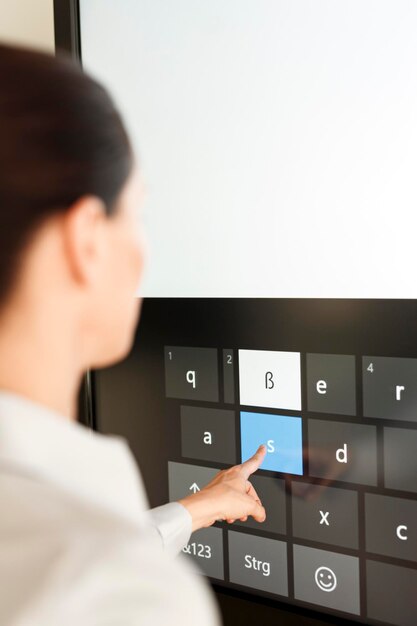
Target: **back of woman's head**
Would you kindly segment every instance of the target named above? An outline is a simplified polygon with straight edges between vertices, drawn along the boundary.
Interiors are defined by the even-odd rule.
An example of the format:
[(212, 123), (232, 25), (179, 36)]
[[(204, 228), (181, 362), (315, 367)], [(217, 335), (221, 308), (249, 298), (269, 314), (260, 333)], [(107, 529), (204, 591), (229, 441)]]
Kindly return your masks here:
[(133, 160), (130, 144), (119, 114), (105, 89), (86, 74), (72, 61), (33, 51), (0, 45), (0, 307), (4, 302), (12, 287), (25, 246), (42, 222), (53, 214), (67, 210), (78, 199), (86, 195), (94, 195), (102, 200), (109, 216), (116, 210), (117, 199), (132, 168)]

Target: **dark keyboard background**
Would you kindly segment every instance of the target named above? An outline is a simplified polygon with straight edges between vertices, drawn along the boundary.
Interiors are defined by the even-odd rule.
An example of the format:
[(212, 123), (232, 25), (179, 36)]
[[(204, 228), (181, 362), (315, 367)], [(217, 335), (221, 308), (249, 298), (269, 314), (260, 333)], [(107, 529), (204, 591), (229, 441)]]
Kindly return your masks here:
[[(226, 623), (245, 603), (263, 612), (264, 624), (287, 615), (287, 623), (316, 623), (316, 619), (344, 623), (345, 619), (376, 624), (417, 624), (417, 550), (416, 546), (417, 466), (417, 380), (412, 369), (417, 362), (417, 302), (411, 301), (228, 299), (150, 299), (145, 301), (133, 352), (122, 364), (94, 374), (96, 428), (102, 431), (125, 435), (139, 461), (152, 507), (169, 501), (168, 462), (189, 472), (221, 469), (240, 461), (241, 437), (240, 411), (266, 416), (278, 415), (301, 423), (302, 443), (302, 474), (273, 469), (259, 472), (253, 482), (273, 503), (265, 526), (255, 524), (218, 524), (190, 540), (195, 558), (215, 582)], [(262, 403), (240, 405), (238, 350), (300, 353), (300, 408), (266, 407)], [(218, 395), (204, 399), (185, 397), (180, 387), (177, 398), (167, 397), (164, 353), (170, 348), (214, 348), (217, 361)], [(192, 429), (195, 415), (204, 422), (218, 410), (219, 423), (229, 423), (229, 430), (222, 439), (235, 443), (221, 447), (216, 460), (197, 445)], [(238, 559), (231, 569), (229, 557), (244, 549), (266, 564), (269, 557), (286, 567), (286, 584), (281, 588), (269, 569), (240, 568)], [(328, 554), (338, 575), (336, 588), (328, 592), (320, 591), (308, 571), (319, 571), (318, 564), (329, 568)], [(352, 465), (331, 462), (337, 449), (340, 459), (361, 447), (360, 460)], [(397, 375), (406, 381), (404, 390), (392, 388), (400, 397), (390, 405), (390, 378)], [(317, 390), (317, 380), (328, 380), (328, 407)], [(398, 530), (403, 539), (392, 537), (392, 523), (406, 518), (407, 528)], [(212, 543), (210, 557), (222, 547), (224, 557), (204, 558), (204, 547)], [(226, 373), (226, 354), (233, 354), (234, 375)], [(332, 398), (330, 392), (335, 380), (346, 381)], [(311, 524), (314, 501), (320, 517)], [(416, 359), (412, 361), (390, 361), (386, 357)], [(304, 490), (308, 490), (312, 500), (306, 500)], [(363, 381), (364, 372), (373, 378)], [(372, 362), (376, 371), (367, 371)], [(249, 428), (246, 439), (254, 432)]]

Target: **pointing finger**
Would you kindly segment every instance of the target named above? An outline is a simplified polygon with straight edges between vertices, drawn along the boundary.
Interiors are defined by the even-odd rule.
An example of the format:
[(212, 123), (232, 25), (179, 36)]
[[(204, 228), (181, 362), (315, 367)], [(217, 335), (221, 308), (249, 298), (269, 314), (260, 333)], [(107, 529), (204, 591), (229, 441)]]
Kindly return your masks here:
[(262, 463), (265, 457), (266, 453), (266, 445), (261, 445), (253, 456), (251, 457), (241, 465), (241, 470), (246, 481), (252, 473), (253, 474), (259, 467)]

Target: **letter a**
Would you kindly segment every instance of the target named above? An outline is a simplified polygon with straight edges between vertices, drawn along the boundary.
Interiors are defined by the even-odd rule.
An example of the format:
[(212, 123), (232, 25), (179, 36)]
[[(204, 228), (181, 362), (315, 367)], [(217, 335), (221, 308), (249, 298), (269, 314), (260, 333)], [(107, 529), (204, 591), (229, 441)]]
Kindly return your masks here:
[(212, 445), (212, 435), (209, 431), (205, 431), (207, 432), (204, 432), (203, 441), (206, 445)]

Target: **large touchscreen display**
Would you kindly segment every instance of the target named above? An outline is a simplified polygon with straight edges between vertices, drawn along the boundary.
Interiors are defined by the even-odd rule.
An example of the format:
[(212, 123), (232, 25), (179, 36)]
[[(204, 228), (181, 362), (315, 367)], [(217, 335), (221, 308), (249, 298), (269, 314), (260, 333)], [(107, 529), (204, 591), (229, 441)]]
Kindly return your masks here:
[(409, 0), (83, 0), (79, 0), (82, 64), (109, 87), (125, 117), (136, 150), (147, 194), (141, 215), (149, 246), (146, 278), (138, 293), (146, 298), (135, 349), (125, 363), (96, 375), (97, 428), (126, 436), (137, 455), (153, 505), (200, 490), (217, 471), (246, 459), (264, 442), (268, 456), (253, 482), (268, 511), (266, 523), (217, 524), (194, 535), (183, 551), (219, 586), (282, 603), (366, 623), (409, 626), (417, 624), (417, 281), (415, 277), (415, 215), (417, 204), (417, 3)]

